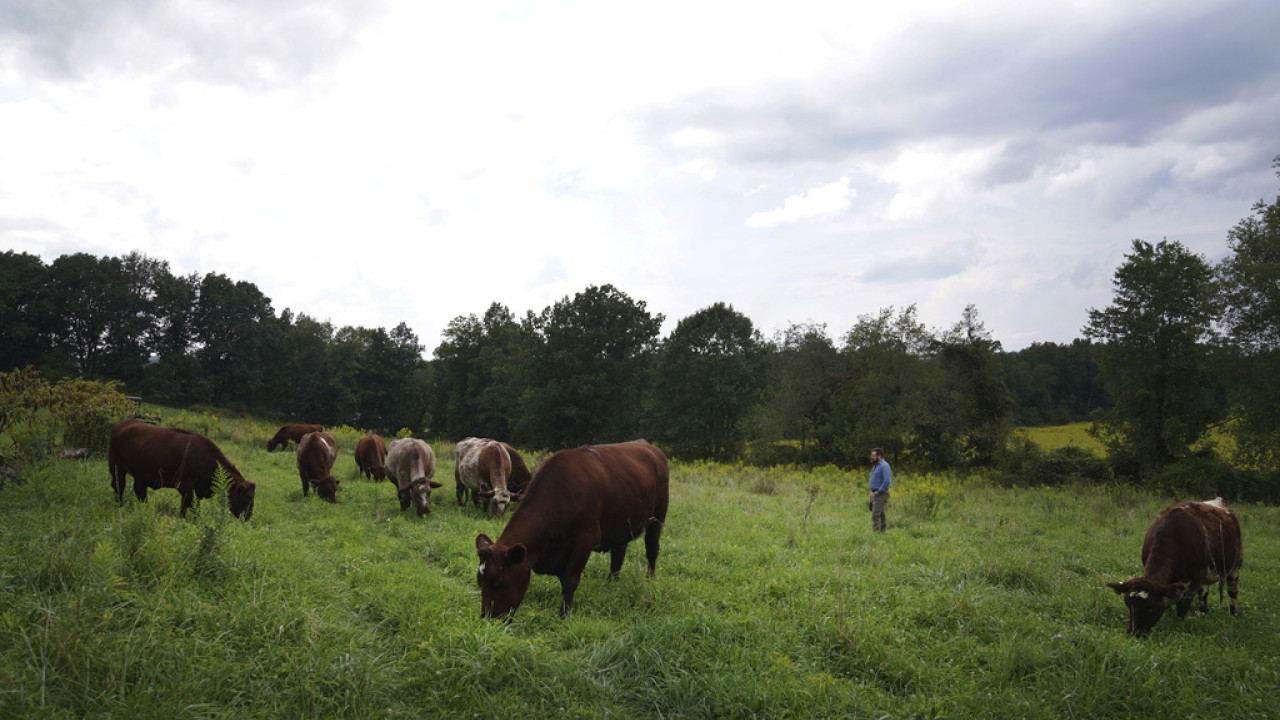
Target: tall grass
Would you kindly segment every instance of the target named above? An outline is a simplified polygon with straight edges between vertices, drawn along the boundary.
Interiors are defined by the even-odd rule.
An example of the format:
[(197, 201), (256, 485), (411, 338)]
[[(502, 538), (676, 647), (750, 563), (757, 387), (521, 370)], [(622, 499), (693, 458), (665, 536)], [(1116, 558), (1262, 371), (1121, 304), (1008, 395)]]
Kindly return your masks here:
[(222, 510), (205, 500), (197, 517), (178, 518), (178, 493), (166, 490), (116, 506), (102, 461), (57, 461), (0, 494), (0, 717), (1044, 717), (1126, 718), (1140, 715), (1257, 718), (1280, 716), (1280, 668), (1274, 661), (1280, 564), (1280, 510), (1258, 506), (1237, 507), (1246, 536), (1240, 618), (1230, 618), (1214, 598), (1208, 617), (1165, 618), (1145, 641), (1126, 637), (1124, 607), (1102, 583), (1138, 573), (1141, 533), (1168, 498), (1101, 488), (1006, 489), (940, 476), (897, 475), (889, 509), (889, 533), (871, 535), (864, 473), (757, 469), (713, 464), (673, 465), (672, 497), (656, 579), (644, 578), (643, 545), (633, 545), (620, 578), (609, 583), (605, 559), (590, 562), (569, 619), (557, 618), (560, 589), (554, 578), (537, 576), (512, 624), (480, 620), (474, 537), (500, 533), (503, 524), (453, 502), (451, 455), (441, 443), (432, 511), (425, 519), (400, 510), (392, 485), (363, 480), (350, 457), (358, 431), (339, 432), (338, 505), (302, 497), (292, 452), (265, 452), (273, 430), (249, 419), (215, 418), (204, 427), (259, 490), (251, 522), (223, 521)]

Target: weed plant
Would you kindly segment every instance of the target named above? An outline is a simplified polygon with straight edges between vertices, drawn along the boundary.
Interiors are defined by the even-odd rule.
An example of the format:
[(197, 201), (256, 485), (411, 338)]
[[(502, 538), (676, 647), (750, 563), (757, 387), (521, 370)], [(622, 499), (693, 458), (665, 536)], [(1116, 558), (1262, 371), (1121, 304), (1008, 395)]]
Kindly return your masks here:
[(450, 446), (436, 443), (439, 481), (429, 517), (400, 512), (394, 486), (362, 479), (350, 457), (358, 431), (339, 431), (338, 505), (302, 496), (292, 452), (265, 452), (273, 428), (251, 419), (192, 414), (198, 428), (165, 410), (164, 421), (210, 434), (258, 490), (254, 514), (248, 523), (227, 518), (217, 495), (184, 521), (175, 490), (155, 491), (148, 502), (114, 502), (104, 461), (52, 461), (0, 494), (0, 717), (98, 718), (257, 717), (582, 717), (1126, 718), (1149, 715), (1208, 718), (1280, 717), (1280, 666), (1276, 662), (1280, 510), (1254, 505), (1238, 506), (1246, 543), (1239, 618), (1230, 618), (1213, 593), (1208, 617), (1165, 618), (1145, 640), (1126, 636), (1124, 605), (1103, 583), (1136, 575), (1143, 530), (1169, 499), (1121, 487), (1004, 488), (975, 479), (896, 474), (886, 535), (871, 534), (864, 471), (764, 469), (705, 463), (672, 465), (671, 503), (655, 580), (645, 579), (642, 544), (632, 545), (620, 579), (607, 582), (607, 559), (591, 559), (569, 618), (558, 619), (559, 583), (538, 575), (511, 624), (480, 620), (474, 540), (479, 531), (497, 537), (505, 523), (454, 503)]

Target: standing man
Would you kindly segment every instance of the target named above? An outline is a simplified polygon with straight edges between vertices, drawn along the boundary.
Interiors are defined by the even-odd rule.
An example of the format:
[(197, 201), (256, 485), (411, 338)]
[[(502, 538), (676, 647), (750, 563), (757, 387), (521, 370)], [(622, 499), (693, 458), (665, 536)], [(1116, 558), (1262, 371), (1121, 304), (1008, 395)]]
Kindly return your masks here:
[(872, 471), (870, 477), (870, 504), (872, 516), (872, 532), (884, 532), (886, 528), (885, 508), (889, 495), (889, 489), (891, 481), (891, 469), (889, 463), (883, 459), (883, 453), (881, 448), (874, 448), (871, 452)]

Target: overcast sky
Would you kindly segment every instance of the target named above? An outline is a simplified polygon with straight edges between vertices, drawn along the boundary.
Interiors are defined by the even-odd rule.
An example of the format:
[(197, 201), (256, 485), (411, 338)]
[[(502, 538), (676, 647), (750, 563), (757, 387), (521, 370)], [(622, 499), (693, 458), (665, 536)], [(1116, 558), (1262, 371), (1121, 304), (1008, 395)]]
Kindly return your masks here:
[(502, 302), (519, 317), (594, 285), (610, 283), (674, 322), (717, 301), (729, 302), (767, 336), (793, 322), (823, 322), (837, 341), (861, 315), (914, 303), (929, 327), (950, 327), (971, 302), (1006, 349), (1079, 337), (1089, 308), (1109, 305), (1112, 275), (1133, 238), (1177, 240), (1214, 261), (1226, 253), (1225, 232), (1280, 187), (1270, 164), (1280, 147), (1280, 2), (1261, 0), (867, 2), (454, 2), (338, 0), (7, 0), (0, 4), (0, 248), (54, 258), (72, 252), (119, 256), (134, 250), (168, 262), (176, 274), (217, 272), (256, 284), (275, 305), (341, 325), (389, 328), (406, 321), (430, 351), (449, 320)]

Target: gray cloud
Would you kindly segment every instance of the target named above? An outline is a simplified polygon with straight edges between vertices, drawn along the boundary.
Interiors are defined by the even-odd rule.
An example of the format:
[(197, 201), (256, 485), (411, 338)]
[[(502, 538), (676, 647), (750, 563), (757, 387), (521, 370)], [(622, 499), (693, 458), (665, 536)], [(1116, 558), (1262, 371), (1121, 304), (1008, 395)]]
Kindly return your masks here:
[(354, 0), (333, 0), (323, 3), (300, 0), (222, 0), (190, 4), (167, 0), (20, 0), (0, 5), (0, 40), (17, 49), (17, 60), (24, 71), (48, 79), (80, 82), (100, 73), (140, 76), (153, 75), (168, 81), (194, 80), (259, 89), (289, 87), (316, 77), (335, 66), (344, 53), (354, 47), (358, 32), (383, 11), (383, 3)]
[[(1275, 68), (1280, 65), (1280, 46), (1271, 35), (1280, 24), (1280, 3), (1245, 1), (1218, 5), (1207, 10), (1137, 17), (1101, 32), (1046, 23), (1035, 29), (990, 27), (970, 30), (934, 24), (913, 26), (870, 67), (847, 67), (787, 84), (771, 81), (744, 88), (706, 90), (642, 113), (639, 121), (653, 144), (679, 155), (666, 141), (676, 131), (687, 128), (707, 129), (720, 138), (719, 158), (737, 165), (772, 167), (828, 161), (928, 137), (1011, 140), (1013, 149), (990, 179), (994, 181), (1027, 177), (1041, 153), (1036, 148), (1050, 142), (1135, 145), (1149, 142), (1197, 110), (1234, 103), (1261, 104), (1280, 96)], [(1202, 141), (1273, 141), (1274, 117), (1261, 112), (1239, 117), (1229, 126), (1202, 129)]]

